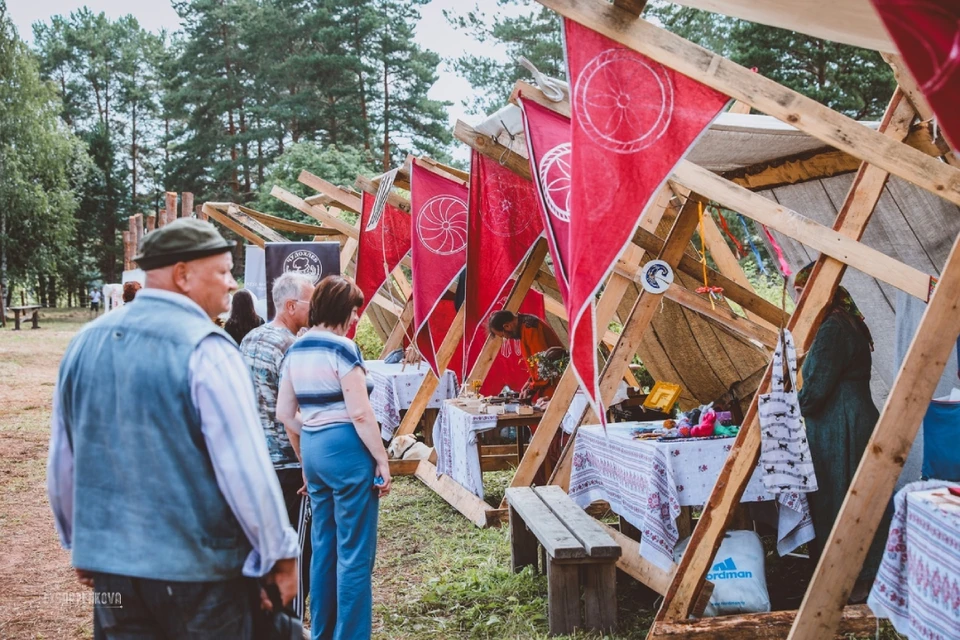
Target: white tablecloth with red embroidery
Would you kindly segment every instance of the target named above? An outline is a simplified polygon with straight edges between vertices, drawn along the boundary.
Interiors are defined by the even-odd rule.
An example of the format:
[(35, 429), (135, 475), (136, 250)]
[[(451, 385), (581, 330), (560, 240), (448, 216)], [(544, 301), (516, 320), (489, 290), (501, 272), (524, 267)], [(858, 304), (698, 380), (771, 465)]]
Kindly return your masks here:
[(477, 445), (477, 433), (496, 428), (498, 420), (496, 415), (471, 413), (449, 401), (444, 402), (434, 426), (433, 440), (437, 458), (437, 476), (447, 475), (480, 498), (484, 497), (482, 473)]
[[(638, 427), (657, 423), (609, 423), (606, 437), (599, 425), (584, 426), (579, 430), (574, 449), (569, 496), (583, 508), (598, 500), (608, 501), (612, 509), (641, 532), (640, 555), (662, 568), (669, 571), (674, 561), (673, 553), (680, 536), (675, 523), (682, 506), (701, 506), (707, 501), (734, 441), (733, 438), (677, 440), (666, 442), (633, 439), (632, 432)], [(783, 555), (814, 538), (806, 497), (801, 494), (784, 494), (778, 497), (768, 493), (763, 489), (758, 468), (752, 477), (743, 495), (742, 502), (779, 501), (778, 552)]]
[[(429, 368), (424, 362), (420, 365), (387, 364), (380, 360), (366, 361), (368, 374), (375, 387), (370, 398), (377, 419), (381, 427), (381, 435), (384, 440), (391, 440), (401, 421), (400, 411), (409, 408)], [(453, 371), (447, 370), (443, 374), (436, 390), (426, 408), (439, 409), (444, 400), (456, 397), (458, 393), (456, 376)]]
[(950, 495), (942, 481), (910, 483), (895, 496), (895, 514), (889, 532), (884, 557), (867, 603), (876, 616), (889, 618), (897, 631), (911, 638), (944, 640), (960, 638), (960, 498)]

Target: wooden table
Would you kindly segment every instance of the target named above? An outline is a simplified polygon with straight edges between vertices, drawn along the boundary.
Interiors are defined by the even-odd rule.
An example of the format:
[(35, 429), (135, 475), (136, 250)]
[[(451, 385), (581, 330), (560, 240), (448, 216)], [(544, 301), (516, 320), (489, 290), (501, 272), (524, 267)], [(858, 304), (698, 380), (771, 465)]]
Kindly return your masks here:
[(20, 330), (20, 325), (21, 313), (26, 318), (27, 313), (32, 311), (32, 329), (39, 329), (39, 317), (38, 310), (42, 307), (39, 305), (25, 305), (23, 306), (13, 306), (8, 308), (14, 312), (14, 318), (15, 326), (13, 330)]

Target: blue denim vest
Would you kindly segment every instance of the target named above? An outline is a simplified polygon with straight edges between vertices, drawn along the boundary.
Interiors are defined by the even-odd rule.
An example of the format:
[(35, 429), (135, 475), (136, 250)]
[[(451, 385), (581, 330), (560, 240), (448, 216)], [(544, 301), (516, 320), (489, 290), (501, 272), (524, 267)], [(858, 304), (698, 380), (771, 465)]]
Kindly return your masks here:
[(73, 563), (76, 568), (121, 575), (172, 581), (215, 581), (238, 577), (251, 546), (219, 489), (201, 429), (199, 414), (191, 398), (189, 361), (200, 340), (213, 333), (224, 333), (196, 309), (171, 300), (143, 297), (93, 322), (73, 339), (61, 364), (58, 387), (61, 407), (75, 459)]

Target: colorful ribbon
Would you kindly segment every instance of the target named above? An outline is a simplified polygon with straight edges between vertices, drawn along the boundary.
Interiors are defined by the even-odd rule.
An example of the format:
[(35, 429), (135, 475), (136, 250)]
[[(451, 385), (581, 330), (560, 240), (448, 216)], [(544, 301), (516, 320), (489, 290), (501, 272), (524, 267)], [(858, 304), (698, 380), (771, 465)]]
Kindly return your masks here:
[(723, 230), (733, 243), (737, 251), (737, 259), (740, 260), (743, 254), (743, 246), (733, 234), (730, 230), (723, 214), (719, 210), (717, 211), (721, 226)]
[(782, 275), (786, 280), (792, 273), (785, 259), (782, 249), (766, 226), (761, 225), (777, 257)]
[(742, 214), (738, 214), (739, 220), (743, 228), (746, 239), (756, 260), (760, 274), (765, 276), (768, 275), (764, 265), (762, 257), (758, 249), (754, 243), (751, 234), (744, 217)]

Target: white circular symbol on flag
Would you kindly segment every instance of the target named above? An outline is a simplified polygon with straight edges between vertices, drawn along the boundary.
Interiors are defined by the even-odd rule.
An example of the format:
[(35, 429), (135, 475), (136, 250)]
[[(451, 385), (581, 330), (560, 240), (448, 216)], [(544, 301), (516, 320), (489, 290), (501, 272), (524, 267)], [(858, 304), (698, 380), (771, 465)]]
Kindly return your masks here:
[(481, 218), (487, 229), (494, 234), (503, 237), (510, 237), (526, 230), (531, 225), (531, 216), (526, 212), (520, 211), (519, 216), (516, 207), (523, 204), (527, 197), (521, 185), (513, 180), (505, 179), (500, 176), (491, 176), (483, 183), (484, 195), (484, 202), (489, 205), (482, 211)]
[(540, 160), (538, 171), (547, 207), (551, 215), (564, 222), (569, 223), (571, 178), (570, 156), (571, 148), (570, 143), (561, 143), (550, 150)]
[(670, 123), (673, 111), (674, 89), (667, 71), (661, 64), (648, 61), (630, 51), (622, 49), (604, 51), (592, 59), (584, 68), (576, 84), (575, 101), (581, 127), (601, 146), (617, 153), (633, 153), (649, 146), (662, 137)]
[(466, 244), (467, 232), (467, 207), (463, 200), (450, 196), (443, 195), (431, 198), (421, 207), (417, 219), (417, 226), (418, 234), (423, 245), (431, 252), (440, 255), (450, 255), (463, 250)]

